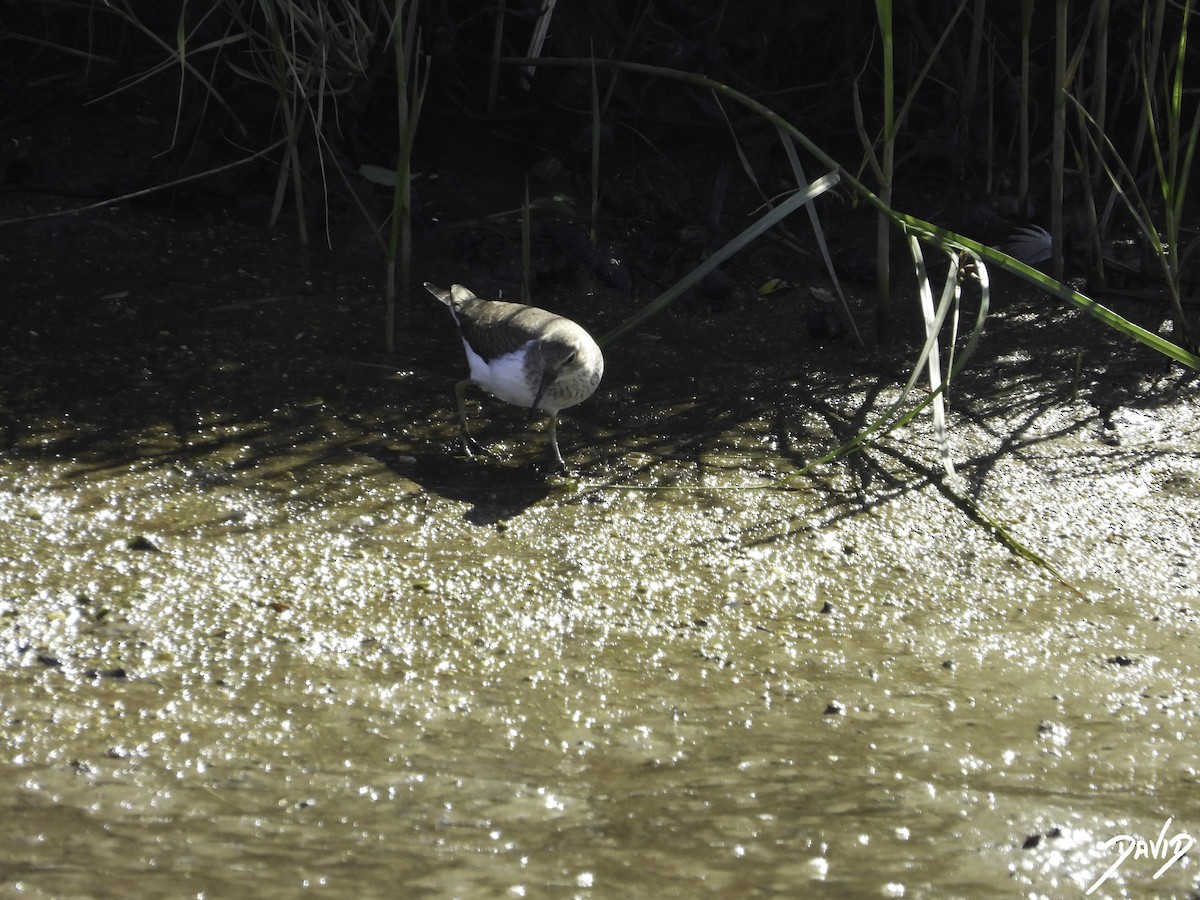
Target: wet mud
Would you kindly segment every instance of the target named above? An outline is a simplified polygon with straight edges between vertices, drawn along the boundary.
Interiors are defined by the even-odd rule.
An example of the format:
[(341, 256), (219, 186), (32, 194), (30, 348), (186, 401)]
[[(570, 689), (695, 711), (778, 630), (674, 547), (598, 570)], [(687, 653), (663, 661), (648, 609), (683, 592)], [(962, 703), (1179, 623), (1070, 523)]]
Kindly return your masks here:
[[(972, 365), (951, 391), (951, 437), (966, 495), (1059, 574), (1017, 554), (944, 487), (930, 425), (924, 416), (855, 455), (801, 474), (804, 465), (852, 436), (896, 399), (912, 350), (905, 331), (878, 353), (813, 336), (808, 324), (819, 303), (804, 287), (761, 298), (744, 278), (721, 309), (693, 299), (606, 350), (606, 378), (596, 396), (563, 415), (558, 437), (571, 471), (552, 471), (543, 423), (474, 392), (467, 411), (492, 456), (468, 460), (459, 452), (452, 386), (466, 368), (446, 311), (414, 297), (396, 354), (382, 353), (379, 267), (249, 228), (124, 209), (27, 230), (3, 249), (8, 278), (0, 478), (0, 894), (45, 897), (296, 895), (413, 896), (1080, 896), (1119, 859), (1115, 836), (1200, 835), (1195, 809), (1200, 603), (1196, 568), (1200, 473), (1194, 379), (1093, 329), (1077, 315), (1009, 284)], [(1196, 880), (1194, 853), (1154, 877), (1163, 860), (1129, 857), (1092, 896), (1184, 896)], [(589, 289), (539, 299), (602, 334), (648, 298)], [(470, 273), (435, 272), (430, 280), (471, 282)]]

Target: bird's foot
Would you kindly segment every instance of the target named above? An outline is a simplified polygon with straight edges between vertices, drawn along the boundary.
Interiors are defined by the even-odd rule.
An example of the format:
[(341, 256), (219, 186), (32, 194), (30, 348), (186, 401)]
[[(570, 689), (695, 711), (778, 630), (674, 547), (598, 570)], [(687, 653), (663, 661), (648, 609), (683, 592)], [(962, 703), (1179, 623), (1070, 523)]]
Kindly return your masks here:
[(469, 458), (474, 458), (477, 454), (483, 456), (496, 458), (493, 452), (470, 436), (464, 436), (462, 439), (462, 448), (465, 455)]
[(556, 474), (569, 474), (570, 470), (559, 452), (556, 443), (552, 447), (553, 452), (552, 459), (548, 464), (548, 468)]

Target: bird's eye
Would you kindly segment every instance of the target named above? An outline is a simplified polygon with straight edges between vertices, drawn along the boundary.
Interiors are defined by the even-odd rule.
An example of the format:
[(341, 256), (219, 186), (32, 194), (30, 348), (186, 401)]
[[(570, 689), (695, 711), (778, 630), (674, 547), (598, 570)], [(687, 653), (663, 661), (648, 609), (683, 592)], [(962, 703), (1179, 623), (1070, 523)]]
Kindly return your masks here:
[(570, 355), (568, 355), (564, 361), (564, 365), (570, 365), (575, 361), (576, 355), (573, 351)]

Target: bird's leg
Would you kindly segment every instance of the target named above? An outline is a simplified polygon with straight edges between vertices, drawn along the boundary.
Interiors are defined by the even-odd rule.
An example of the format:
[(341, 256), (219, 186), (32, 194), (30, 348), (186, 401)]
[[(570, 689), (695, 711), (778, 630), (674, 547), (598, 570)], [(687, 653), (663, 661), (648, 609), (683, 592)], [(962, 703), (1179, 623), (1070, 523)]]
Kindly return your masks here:
[(472, 383), (470, 379), (463, 379), (456, 384), (455, 393), (462, 438), (462, 443), (464, 451), (468, 457), (473, 457), (473, 450), (484, 451), (483, 447), (470, 436), (467, 423), (465, 408), (465, 392), (468, 386)]
[[(555, 377), (552, 371), (548, 369), (544, 371), (530, 408), (529, 420), (532, 421), (538, 411), (543, 395)], [(565, 470), (566, 466), (558, 447), (556, 438), (557, 412), (552, 412), (550, 416), (550, 427), (549, 431), (551, 448), (556, 462), (559, 469)]]
[(566, 465), (562, 457), (557, 443), (556, 428), (558, 418), (557, 414), (552, 414), (550, 421), (550, 428), (549, 432), (552, 451), (557, 464), (560, 469), (566, 469)]

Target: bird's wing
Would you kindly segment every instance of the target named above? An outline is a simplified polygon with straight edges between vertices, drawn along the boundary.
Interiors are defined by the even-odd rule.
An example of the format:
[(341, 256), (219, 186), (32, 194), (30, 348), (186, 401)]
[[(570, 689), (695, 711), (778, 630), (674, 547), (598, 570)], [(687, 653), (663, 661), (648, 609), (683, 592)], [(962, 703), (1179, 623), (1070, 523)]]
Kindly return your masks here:
[(548, 314), (543, 311), (519, 304), (491, 300), (471, 299), (459, 305), (457, 319), (461, 334), (480, 357), (489, 362), (523, 347), (534, 337), (538, 326)]

